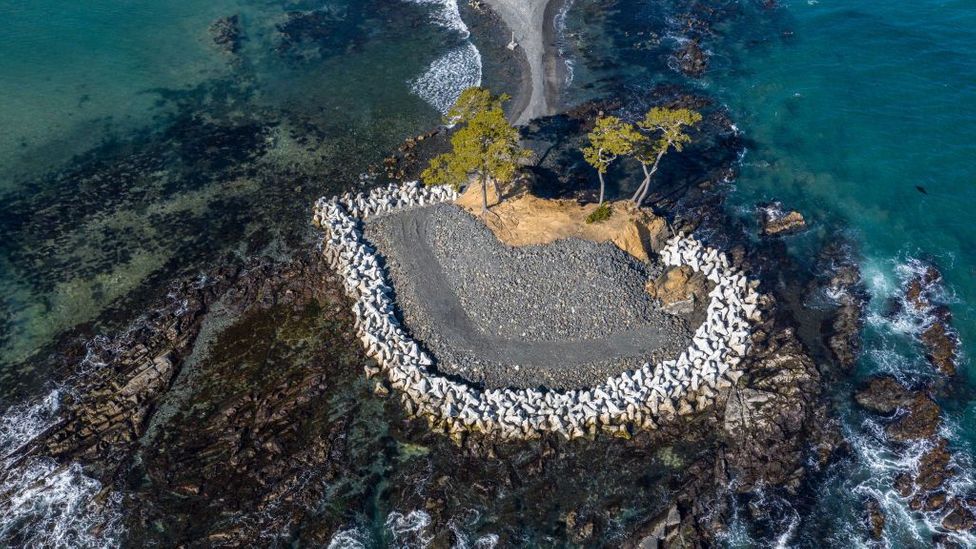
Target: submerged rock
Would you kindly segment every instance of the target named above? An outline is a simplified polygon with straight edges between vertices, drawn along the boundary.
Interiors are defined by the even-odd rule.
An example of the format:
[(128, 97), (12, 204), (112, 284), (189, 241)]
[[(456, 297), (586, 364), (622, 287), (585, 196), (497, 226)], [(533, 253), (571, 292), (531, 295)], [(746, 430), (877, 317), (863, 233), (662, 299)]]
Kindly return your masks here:
[(208, 28), (213, 41), (223, 52), (230, 54), (235, 54), (239, 51), (243, 37), (243, 32), (241, 25), (240, 16), (235, 14), (218, 19)]

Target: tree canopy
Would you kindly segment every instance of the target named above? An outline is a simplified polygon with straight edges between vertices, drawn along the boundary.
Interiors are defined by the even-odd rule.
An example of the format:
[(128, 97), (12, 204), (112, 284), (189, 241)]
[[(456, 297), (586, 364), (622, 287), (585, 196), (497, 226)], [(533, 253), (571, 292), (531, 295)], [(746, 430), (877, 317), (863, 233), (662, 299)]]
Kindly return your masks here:
[(444, 123), (450, 125), (467, 123), (478, 113), (496, 108), (501, 109), (503, 104), (511, 98), (505, 93), (494, 97), (488, 88), (474, 86), (464, 89), (454, 104), (444, 116)]
[(603, 204), (605, 193), (605, 186), (604, 175), (612, 162), (620, 156), (632, 154), (638, 144), (644, 137), (633, 125), (625, 122), (615, 116), (605, 116), (597, 119), (594, 128), (587, 135), (590, 144), (581, 149), (585, 160), (597, 170), (600, 183), (600, 192), (599, 203)]
[(485, 88), (470, 88), (464, 91), (447, 115), (463, 125), (451, 137), (452, 150), (434, 158), (421, 176), (426, 185), (451, 185), (458, 189), (467, 182), (469, 177), (477, 176), (482, 188), (482, 210), (487, 212), (487, 184), (490, 179), (498, 192), (498, 183), (506, 183), (513, 180), (518, 170), (520, 161), (530, 154), (519, 145), (519, 132), (506, 119), (501, 106), (508, 96), (493, 96)]
[(651, 179), (656, 172), (663, 157), (672, 147), (679, 152), (683, 150), (683, 146), (691, 141), (692, 137), (685, 132), (685, 126), (693, 126), (702, 120), (701, 114), (693, 110), (682, 108), (678, 109), (655, 107), (648, 111), (643, 119), (636, 124), (644, 132), (634, 148), (633, 157), (641, 163), (645, 177), (631, 198), (639, 208), (647, 196)]

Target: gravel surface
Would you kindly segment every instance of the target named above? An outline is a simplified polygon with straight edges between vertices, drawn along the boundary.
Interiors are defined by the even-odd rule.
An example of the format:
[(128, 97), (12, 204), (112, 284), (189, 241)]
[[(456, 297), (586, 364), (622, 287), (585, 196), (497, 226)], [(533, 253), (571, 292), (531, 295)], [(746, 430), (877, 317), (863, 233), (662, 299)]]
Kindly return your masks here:
[(568, 238), (548, 245), (513, 248), (501, 243), (480, 221), (454, 205), (444, 204), (399, 212), (375, 218), (366, 223), (366, 237), (383, 255), (403, 322), (415, 338), (436, 357), (438, 370), (492, 387), (545, 386), (564, 389), (591, 385), (647, 361), (653, 362), (677, 356), (690, 342), (690, 331), (683, 320), (659, 311), (643, 289), (645, 281), (660, 269), (643, 264), (609, 243), (601, 244)]
[(633, 329), (663, 320), (664, 314), (658, 311), (643, 286), (649, 277), (648, 267), (610, 243), (599, 244), (577, 239), (563, 240), (540, 246), (512, 247), (502, 245), (485, 225), (466, 212), (454, 207), (445, 207), (429, 219), (428, 234), (434, 256), (441, 265), (452, 290), (477, 328), (500, 337), (537, 341), (549, 341), (565, 339), (600, 339), (608, 332), (624, 329)]

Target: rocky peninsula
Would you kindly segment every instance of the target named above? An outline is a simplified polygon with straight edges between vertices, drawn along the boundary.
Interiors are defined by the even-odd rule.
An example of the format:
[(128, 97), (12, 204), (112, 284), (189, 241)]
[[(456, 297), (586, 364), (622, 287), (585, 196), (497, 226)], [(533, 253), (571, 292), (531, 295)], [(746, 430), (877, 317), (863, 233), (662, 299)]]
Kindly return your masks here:
[[(124, 503), (128, 538), (182, 543), (243, 544), (269, 534), (323, 544), (342, 537), (357, 514), (369, 511), (377, 495), (374, 487), (389, 483), (381, 498), (403, 515), (380, 516), (378, 520), (407, 520), (409, 510), (422, 510), (438, 540), (456, 542), (450, 522), (469, 508), (489, 508), (498, 519), (471, 527), (513, 544), (525, 534), (506, 525), (513, 517), (554, 528), (578, 545), (620, 538), (615, 524), (625, 524), (625, 542), (634, 545), (683, 539), (713, 542), (728, 524), (734, 497), (745, 497), (758, 487), (799, 491), (810, 467), (809, 450), (817, 449), (814, 464), (826, 463), (835, 445), (819, 396), (820, 378), (785, 309), (746, 273), (770, 272), (774, 267), (755, 268), (762, 259), (712, 236), (706, 243), (695, 220), (719, 220), (697, 187), (684, 191), (685, 204), (711, 214), (661, 219), (651, 214), (631, 215), (621, 208), (601, 230), (581, 223), (579, 214), (594, 206), (572, 199), (573, 188), (537, 177), (521, 200), (507, 194), (487, 225), (472, 216), (447, 188), (424, 188), (398, 182), (321, 200), (315, 208), (317, 224), (332, 227), (320, 254), (309, 252), (286, 264), (265, 259), (185, 279), (140, 321), (108, 339), (67, 341), (52, 357), (71, 370), (106, 364), (74, 383), (74, 396), (59, 409), (59, 420), (13, 454), (11, 474), (56, 460), (84, 462), (88, 474), (113, 495), (86, 516), (94, 529), (111, 529)], [(368, 240), (393, 216), (447, 208), (449, 220), (477, 223), (482, 239), (504, 237), (524, 248), (555, 249), (568, 237), (578, 247), (684, 295), (686, 289), (700, 296), (692, 313), (665, 313), (653, 306), (630, 319), (638, 323), (668, 315), (692, 333), (674, 356), (653, 357), (654, 343), (639, 347), (640, 363), (617, 362), (615, 369), (544, 389), (546, 378), (500, 378), (492, 388), (470, 372), (451, 371), (435, 346), (425, 349), (401, 298), (400, 282), (411, 275), (384, 261)], [(721, 111), (706, 117), (703, 157), (725, 159)], [(704, 290), (673, 286), (685, 269), (702, 273)], [(587, 504), (565, 478), (580, 478), (601, 501)], [(586, 128), (590, 109), (564, 115), (570, 127)], [(719, 163), (699, 176), (721, 182), (727, 168)], [(528, 211), (538, 225), (511, 223)], [(641, 284), (621, 280), (631, 296)], [(646, 481), (648, 489), (634, 489), (634, 478)], [(163, 535), (152, 524), (165, 520), (168, 526)], [(412, 150), (438, 145), (431, 137)], [(543, 215), (542, 204), (560, 204)], [(559, 137), (574, 140), (573, 129)]]

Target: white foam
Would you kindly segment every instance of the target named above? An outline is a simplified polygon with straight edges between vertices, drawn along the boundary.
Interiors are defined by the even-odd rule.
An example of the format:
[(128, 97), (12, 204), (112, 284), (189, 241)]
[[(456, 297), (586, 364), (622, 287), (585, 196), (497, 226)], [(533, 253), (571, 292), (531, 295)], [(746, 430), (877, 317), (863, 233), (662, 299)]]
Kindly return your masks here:
[(328, 549), (364, 549), (372, 544), (370, 536), (365, 532), (358, 528), (353, 528), (345, 530), (341, 530), (335, 533), (329, 542)]
[(6, 456), (32, 440), (57, 421), (61, 398), (61, 393), (59, 389), (54, 389), (50, 393), (40, 400), (12, 406), (6, 410), (0, 420), (0, 456)]
[(566, 71), (566, 75), (564, 81), (564, 85), (568, 87), (573, 82), (575, 71), (575, 64), (574, 60), (570, 58), (566, 44), (566, 37), (565, 33), (566, 27), (566, 19), (570, 10), (574, 4), (574, 0), (566, 0), (560, 7), (554, 19), (554, 24), (558, 40), (558, 54), (563, 60)]
[(450, 51), (433, 61), (425, 72), (410, 83), (411, 91), (420, 97), (442, 113), (446, 113), (454, 103), (464, 89), (474, 86), (480, 86), (482, 79), (482, 62), (480, 52), (471, 42), (466, 43)]
[(80, 464), (74, 463), (63, 466), (48, 457), (31, 460), (13, 470), (5, 472), (0, 490), (5, 497), (0, 498), (0, 515), (4, 516), (0, 528), (0, 543), (14, 543), (21, 546), (64, 548), (117, 546), (123, 530), (120, 510), (121, 498), (116, 492), (106, 496), (100, 495), (103, 486), (96, 480), (85, 475)]
[(414, 510), (405, 515), (397, 511), (389, 513), (385, 522), (386, 527), (393, 537), (393, 546), (401, 547), (406, 546), (417, 546), (426, 547), (433, 539), (433, 535), (426, 532), (431, 523), (431, 518), (429, 514), (421, 510)]
[(470, 36), (470, 32), (460, 15), (459, 8), (456, 0), (405, 0), (411, 3), (427, 6), (434, 8), (432, 15), (432, 21), (440, 26), (453, 30), (459, 33), (462, 39), (466, 39)]

